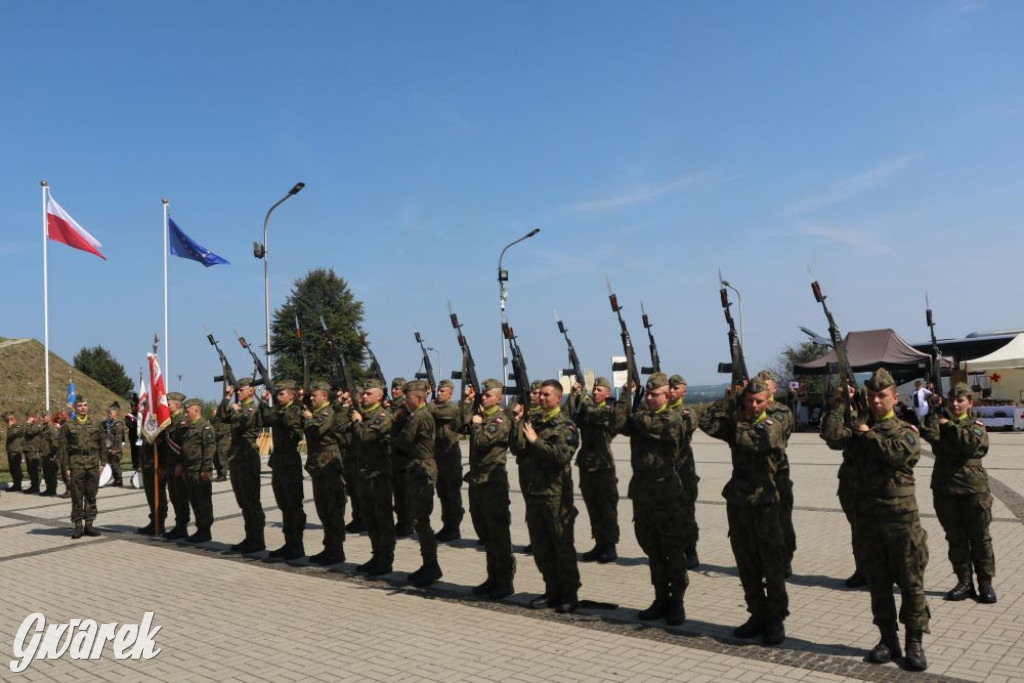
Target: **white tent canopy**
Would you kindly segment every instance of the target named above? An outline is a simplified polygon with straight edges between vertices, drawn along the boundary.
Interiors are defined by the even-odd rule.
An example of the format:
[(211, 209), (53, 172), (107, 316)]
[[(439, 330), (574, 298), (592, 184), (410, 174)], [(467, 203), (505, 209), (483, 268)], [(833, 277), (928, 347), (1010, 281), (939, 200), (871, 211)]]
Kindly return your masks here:
[(1024, 368), (1024, 333), (1018, 335), (1004, 346), (989, 354), (975, 359), (963, 361), (960, 367), (969, 372), (980, 372), (992, 370), (1002, 370), (1020, 368)]

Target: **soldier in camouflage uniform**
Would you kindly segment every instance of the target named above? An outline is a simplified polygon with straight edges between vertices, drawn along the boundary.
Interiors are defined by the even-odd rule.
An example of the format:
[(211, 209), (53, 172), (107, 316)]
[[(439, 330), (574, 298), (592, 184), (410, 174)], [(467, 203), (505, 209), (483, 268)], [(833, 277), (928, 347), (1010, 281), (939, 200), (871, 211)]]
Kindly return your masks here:
[(311, 384), (310, 407), (301, 409), (302, 424), (306, 435), (307, 455), (305, 468), (311, 474), (315, 506), (324, 531), (323, 550), (309, 559), (313, 563), (326, 566), (344, 562), (346, 489), (344, 480), (342, 459), (334, 412), (330, 403), (330, 385), (326, 382), (318, 381)]
[(68, 478), (72, 501), (71, 521), (76, 525), (71, 537), (76, 540), (84, 535), (99, 536), (100, 532), (93, 527), (97, 513), (96, 498), (98, 487), (98, 479), (106, 449), (104, 432), (100, 424), (90, 418), (88, 400), (83, 396), (78, 394), (75, 403), (76, 418), (66, 421), (61, 431), (62, 442), (61, 451), (63, 459), (62, 468)]
[[(260, 500), (261, 487), (260, 483), (261, 463), (257, 441), (262, 427), (259, 410), (254, 399), (253, 378), (246, 377), (239, 380), (237, 389), (228, 385), (220, 410), (231, 425), (231, 443), (229, 449), (229, 470), (232, 489), (244, 519), (245, 539), (230, 547), (233, 552), (248, 553), (265, 550), (265, 516)], [(232, 392), (236, 392), (236, 403), (229, 402)]]
[(214, 519), (213, 513), (211, 473), (217, 448), (215, 431), (210, 423), (202, 417), (202, 399), (192, 398), (184, 402), (186, 423), (179, 432), (181, 451), (181, 462), (177, 467), (196, 521), (196, 533), (187, 537), (187, 542), (195, 544), (211, 541), (211, 529)]
[(669, 379), (669, 399), (668, 408), (678, 413), (682, 419), (682, 430), (680, 448), (676, 458), (676, 469), (683, 486), (683, 509), (686, 563), (687, 569), (695, 569), (700, 565), (696, 547), (699, 537), (699, 527), (696, 520), (696, 503), (698, 496), (698, 485), (701, 478), (696, 474), (694, 455), (691, 443), (693, 434), (696, 429), (696, 416), (684, 403), (688, 387), (685, 379), (680, 374), (674, 374)]
[(222, 419), (219, 408), (216, 407), (212, 409), (210, 421), (214, 429), (217, 441), (217, 451), (214, 463), (217, 474), (214, 482), (220, 482), (227, 481), (226, 473), (228, 462), (228, 452), (230, 444), (230, 425), (229, 421)]
[(592, 397), (588, 396), (580, 382), (574, 383), (567, 405), (569, 412), (578, 428), (582, 444), (576, 459), (580, 480), (580, 491), (587, 509), (595, 546), (581, 556), (582, 561), (613, 562), (617, 557), (616, 546), (619, 541), (619, 529), (617, 513), (617, 504), (619, 499), (618, 484), (610, 443), (621, 426), (622, 420), (607, 402), (611, 394), (611, 386), (608, 378), (596, 377), (592, 391)]
[(23, 492), (28, 494), (38, 494), (40, 490), (40, 443), (39, 438), (43, 430), (43, 424), (33, 411), (26, 413), (24, 432), (24, 458), (30, 481), (30, 487)]
[(359, 394), (360, 411), (351, 410), (349, 427), (350, 453), (355, 457), (358, 468), (358, 500), (361, 508), (360, 517), (370, 538), (373, 555), (369, 561), (357, 567), (357, 571), (376, 576), (390, 573), (392, 569), (396, 539), (393, 512), (392, 466), (390, 460), (391, 414), (382, 407), (383, 386), (378, 380), (370, 379), (364, 383)]
[(49, 411), (42, 413), (43, 430), (40, 437), (42, 476), (46, 489), (39, 494), (42, 496), (57, 496), (57, 479), (60, 468), (60, 454), (61, 440), (60, 431), (54, 424), (52, 415)]
[(366, 529), (361, 520), (361, 513), (358, 501), (358, 485), (359, 467), (355, 453), (351, 448), (351, 428), (352, 395), (347, 391), (338, 387), (334, 392), (334, 399), (332, 403), (332, 410), (334, 414), (334, 430), (341, 456), (344, 485), (351, 509), (351, 520), (345, 527), (346, 533), (364, 533)]
[(920, 442), (915, 428), (896, 418), (894, 411), (898, 398), (895, 382), (888, 371), (881, 367), (866, 383), (868, 416), (855, 416), (848, 424), (843, 420), (843, 402), (838, 402), (823, 427), (823, 434), (828, 442), (845, 448), (856, 471), (857, 486), (856, 539), (859, 559), (870, 589), (873, 620), (881, 634), (880, 642), (868, 653), (869, 662), (884, 663), (900, 657), (896, 607), (892, 589), (894, 583), (899, 586), (903, 599), (898, 619), (906, 626), (906, 669), (921, 671), (927, 667), (922, 641), (923, 633), (929, 632), (929, 613), (924, 590), (924, 572), (928, 559), (927, 536), (920, 523), (915, 493), (913, 469), (920, 457)]
[(511, 421), (501, 408), (503, 384), (494, 378), (482, 382), (483, 392), (479, 414), (469, 415), (474, 398), (471, 386), (467, 402), (463, 404), (457, 430), (470, 436), (469, 471), (466, 475), (471, 515), (482, 527), (487, 564), (487, 580), (472, 589), (474, 595), (485, 595), (492, 600), (500, 600), (514, 593), (513, 581), (516, 565), (512, 552), (509, 486), (506, 463)]
[(510, 439), (516, 446), (526, 502), (527, 525), (534, 557), (545, 584), (545, 593), (530, 603), (531, 608), (537, 609), (554, 605), (559, 613), (575, 612), (579, 607), (578, 594), (580, 580), (574, 543), (574, 522), (577, 511), (571, 502), (567, 503), (563, 488), (566, 484), (565, 472), (579, 444), (578, 430), (559, 408), (563, 389), (557, 380), (542, 381), (538, 394), (540, 414), (534, 417), (524, 413), (523, 406), (517, 405), (513, 412), (515, 422)]
[(397, 538), (403, 538), (411, 535), (413, 530), (407, 497), (409, 457), (411, 456), (395, 443), (395, 437), (404, 427), (409, 417), (409, 412), (405, 406), (404, 387), (407, 381), (399, 376), (392, 380), (391, 389), (392, 398), (389, 409), (392, 422), (391, 450), (392, 481), (394, 500), (394, 511), (397, 522), (395, 530)]
[[(154, 462), (158, 455), (158, 446), (147, 438), (143, 438), (140, 455), (143, 484), (149, 511), (149, 523), (145, 526), (137, 529), (136, 533), (143, 535), (162, 535), (166, 527), (165, 523), (168, 512), (167, 481), (162, 463)], [(156, 463), (161, 467), (156, 468)]]
[(786, 446), (787, 426), (772, 419), (767, 413), (770, 392), (763, 382), (755, 377), (743, 390), (739, 407), (728, 396), (717, 401), (704, 412), (700, 419), (700, 428), (711, 436), (727, 442), (731, 448), (732, 476), (722, 493), (726, 500), (730, 539), (750, 618), (732, 632), (739, 638), (750, 638), (761, 634), (764, 645), (776, 646), (785, 639), (784, 620), (789, 613), (784, 573), (785, 553), (777, 483), (775, 479), (775, 469)]
[[(793, 522), (793, 510), (794, 506), (793, 485), (790, 475), (790, 467), (787, 454), (784, 449), (776, 466), (776, 480), (780, 501), (780, 512), (787, 555), (785, 567), (785, 574), (788, 579), (792, 574), (792, 561), (796, 548), (796, 537)], [(775, 400), (777, 385), (775, 378), (769, 370), (763, 370), (756, 376), (768, 387), (769, 395), (768, 416), (775, 421), (786, 425), (786, 446), (792, 434), (795, 423), (794, 415), (788, 406)]]
[(437, 465), (437, 478), (436, 489), (441, 508), (442, 528), (436, 534), (436, 541), (446, 543), (461, 538), (460, 526), (464, 515), (462, 500), (462, 483), (463, 479), (462, 458), (458, 435), (454, 429), (459, 419), (460, 407), (451, 399), (454, 386), (450, 379), (440, 380), (435, 399), (427, 406), (435, 422), (435, 458)]
[[(543, 412), (539, 402), (540, 389), (542, 382), (535, 379), (531, 384), (531, 389), (529, 399), (531, 404), (527, 410), (527, 420), (539, 419)], [(526, 496), (525, 470), (518, 466), (521, 452), (525, 445), (525, 441), (510, 438), (510, 452), (516, 456), (519, 486), (521, 495)], [(509, 417), (512, 420), (519, 400), (514, 396), (505, 409)], [(524, 554), (532, 554), (532, 543), (528, 543), (522, 550)]]
[(426, 405), (426, 396), (429, 386), (424, 380), (412, 380), (403, 387), (404, 407), (409, 416), (401, 430), (394, 434), (392, 447), (409, 455), (407, 473), (407, 502), (411, 519), (419, 541), (422, 561), (422, 566), (408, 576), (409, 580), (415, 587), (426, 587), (441, 578), (442, 572), (437, 560), (437, 542), (431, 529), (430, 516), (432, 512), (435, 483), (437, 476), (437, 465), (434, 457), (436, 437), (434, 419)]
[(111, 466), (112, 474), (112, 480), (110, 485), (119, 487), (123, 486), (123, 478), (121, 464), (124, 443), (127, 439), (127, 428), (119, 414), (120, 408), (119, 403), (115, 402), (108, 407), (108, 416), (105, 425), (108, 443), (107, 456), (107, 463)]
[[(842, 450), (842, 461), (837, 474), (839, 481), (837, 493), (841, 507), (851, 528), (851, 544), (855, 565), (855, 572), (845, 580), (845, 586), (852, 588), (861, 588), (867, 585), (859, 555), (859, 547), (856, 522), (858, 493), (856, 469), (852, 457), (852, 452), (846, 448), (847, 442), (843, 428), (844, 410), (835, 409), (826, 411), (821, 421), (820, 435), (831, 450)], [(832, 439), (833, 435), (840, 438)]]
[(276, 383), (275, 406), (261, 404), (261, 421), (264, 427), (270, 427), (272, 431), (273, 450), (268, 462), (271, 469), (271, 481), (274, 498), (282, 514), (282, 528), (285, 540), (284, 546), (270, 552), (269, 557), (293, 560), (305, 556), (303, 541), (306, 518), (303, 507), (304, 492), (302, 471), (303, 467), (299, 446), (303, 436), (303, 408), (296, 400), (297, 384), (290, 380), (283, 380)]
[(7, 429), (6, 438), (6, 451), (12, 480), (12, 484), (7, 491), (22, 491), (22, 483), (23, 479), (22, 464), (24, 448), (24, 425), (20, 423), (13, 412), (8, 412), (6, 416)]
[[(957, 383), (949, 392), (949, 412), (940, 411), (938, 404), (926, 414), (921, 434), (931, 445), (936, 460), (931, 480), (935, 509), (949, 545), (948, 556), (958, 580), (957, 585), (946, 594), (946, 600), (957, 601), (973, 597), (984, 603), (994, 603), (998, 600), (992, 584), (995, 573), (995, 561), (989, 529), (993, 499), (989, 489), (988, 477), (981, 460), (988, 453), (989, 441), (983, 422), (972, 418), (971, 409), (973, 402), (970, 388), (964, 383)], [(974, 572), (978, 578), (978, 591), (976, 595), (973, 583)]]
[(655, 599), (648, 608), (639, 612), (638, 618), (645, 621), (665, 618), (668, 625), (681, 625), (685, 620), (684, 597), (688, 582), (685, 551), (688, 539), (685, 521), (685, 491), (679, 474), (678, 457), (684, 432), (682, 417), (679, 412), (668, 408), (669, 382), (664, 373), (653, 373), (647, 381), (646, 408), (631, 413), (633, 386), (625, 387), (615, 407), (620, 426), (618, 431), (630, 438), (631, 463), (633, 474), (629, 486), (629, 497), (633, 501), (635, 534), (642, 549), (648, 557), (651, 582), (655, 591)]
[(181, 439), (188, 426), (188, 419), (182, 409), (182, 404), (185, 399), (184, 395), (178, 392), (167, 393), (168, 404), (171, 414), (171, 422), (159, 436), (157, 440), (160, 460), (161, 475), (166, 481), (167, 493), (174, 511), (175, 526), (164, 534), (164, 538), (169, 540), (184, 539), (188, 536), (188, 525), (191, 518), (188, 495), (183, 474), (181, 450)]

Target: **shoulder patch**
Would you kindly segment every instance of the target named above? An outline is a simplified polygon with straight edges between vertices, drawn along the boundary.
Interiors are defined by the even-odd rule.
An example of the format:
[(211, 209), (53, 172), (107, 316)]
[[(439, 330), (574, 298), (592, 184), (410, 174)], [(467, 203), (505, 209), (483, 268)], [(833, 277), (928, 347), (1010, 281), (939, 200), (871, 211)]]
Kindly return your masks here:
[(765, 424), (770, 426), (774, 424), (774, 423), (770, 418), (766, 418), (764, 421)]
[(907, 424), (907, 427), (911, 430), (916, 434), (919, 433), (917, 426), (911, 424)]
[(499, 424), (503, 423), (503, 419), (499, 414), (493, 421), (493, 423), (498, 424)]
[(975, 421), (975, 424), (979, 426), (984, 426), (984, 422), (981, 420), (979, 419)]
[(905, 439), (908, 443), (912, 445), (916, 443), (916, 438), (915, 436), (916, 430), (912, 430), (914, 431), (909, 431), (905, 433)]

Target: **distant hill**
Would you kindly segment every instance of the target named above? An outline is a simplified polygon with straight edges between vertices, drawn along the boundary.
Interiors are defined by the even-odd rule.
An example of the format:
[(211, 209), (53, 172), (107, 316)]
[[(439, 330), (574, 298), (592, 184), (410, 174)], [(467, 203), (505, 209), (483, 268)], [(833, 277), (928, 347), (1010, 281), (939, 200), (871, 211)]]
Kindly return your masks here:
[(727, 387), (728, 383), (713, 385), (689, 385), (687, 388), (686, 402), (689, 404), (709, 403), (722, 398)]

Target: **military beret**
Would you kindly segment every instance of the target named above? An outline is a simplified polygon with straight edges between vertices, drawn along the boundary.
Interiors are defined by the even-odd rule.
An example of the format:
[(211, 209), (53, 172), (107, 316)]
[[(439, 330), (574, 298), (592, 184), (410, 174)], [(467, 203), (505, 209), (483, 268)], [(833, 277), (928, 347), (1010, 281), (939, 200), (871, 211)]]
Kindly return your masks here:
[(383, 384), (377, 379), (370, 378), (363, 381), (361, 388), (365, 390), (368, 389), (376, 389), (383, 390), (384, 388)]
[(276, 388), (278, 391), (283, 390), (297, 391), (299, 385), (294, 380), (281, 380), (276, 383)]
[(757, 378), (766, 383), (769, 382), (776, 382), (774, 375), (768, 370), (762, 370), (757, 374)]
[(417, 379), (406, 382), (403, 388), (403, 392), (407, 393), (415, 391), (429, 391), (429, 386), (426, 381)]
[(503, 389), (504, 385), (499, 380), (495, 379), (486, 379), (483, 383), (483, 391), (488, 391), (496, 389)]
[(36, 415), (35, 411), (31, 410), (27, 410), (25, 413), (25, 417), (32, 417)]
[(968, 385), (963, 382), (958, 382), (949, 390), (949, 398), (966, 397), (973, 399), (973, 393)]
[(646, 386), (648, 390), (660, 388), (668, 385), (668, 378), (664, 373), (658, 372), (651, 375), (648, 379)]
[(449, 379), (442, 379), (437, 386), (440, 388), (454, 388), (453, 382)]
[(115, 401), (108, 406), (108, 410), (118, 410), (118, 412), (121, 408), (119, 402)]
[(538, 380), (534, 380), (531, 384), (531, 391), (537, 390), (541, 387), (542, 383), (542, 381)]
[(607, 388), (611, 389), (612, 387), (610, 381), (605, 377), (597, 377), (594, 381), (594, 387), (598, 387), (598, 386)]
[(82, 403), (86, 403), (89, 401), (88, 400), (85, 396), (81, 394), (77, 394), (74, 400), (75, 405), (76, 404)]
[(321, 391), (329, 393), (331, 389), (331, 385), (329, 382), (322, 380), (316, 380), (311, 382), (310, 387), (310, 391)]
[(196, 398), (190, 398), (185, 400), (183, 406), (187, 408), (195, 406), (202, 407), (203, 403), (202, 399)]
[(252, 377), (245, 377), (238, 379), (237, 388), (247, 387), (253, 385), (254, 381)]
[(768, 392), (768, 388), (766, 384), (760, 376), (757, 376), (748, 382), (744, 389), (744, 393), (750, 394), (754, 394)]
[[(406, 379), (401, 377), (395, 377), (390, 384), (392, 388), (398, 387), (399, 388), (403, 388), (406, 383)], [(384, 388), (382, 386), (375, 388)]]
[(683, 386), (688, 385), (684, 377), (678, 374), (674, 374), (668, 379), (670, 387)]
[(884, 368), (878, 368), (864, 384), (869, 390), (878, 392), (895, 385), (895, 381), (889, 371)]
[(186, 399), (185, 395), (179, 392), (171, 392), (166, 395), (168, 401), (173, 401), (182, 402)]

